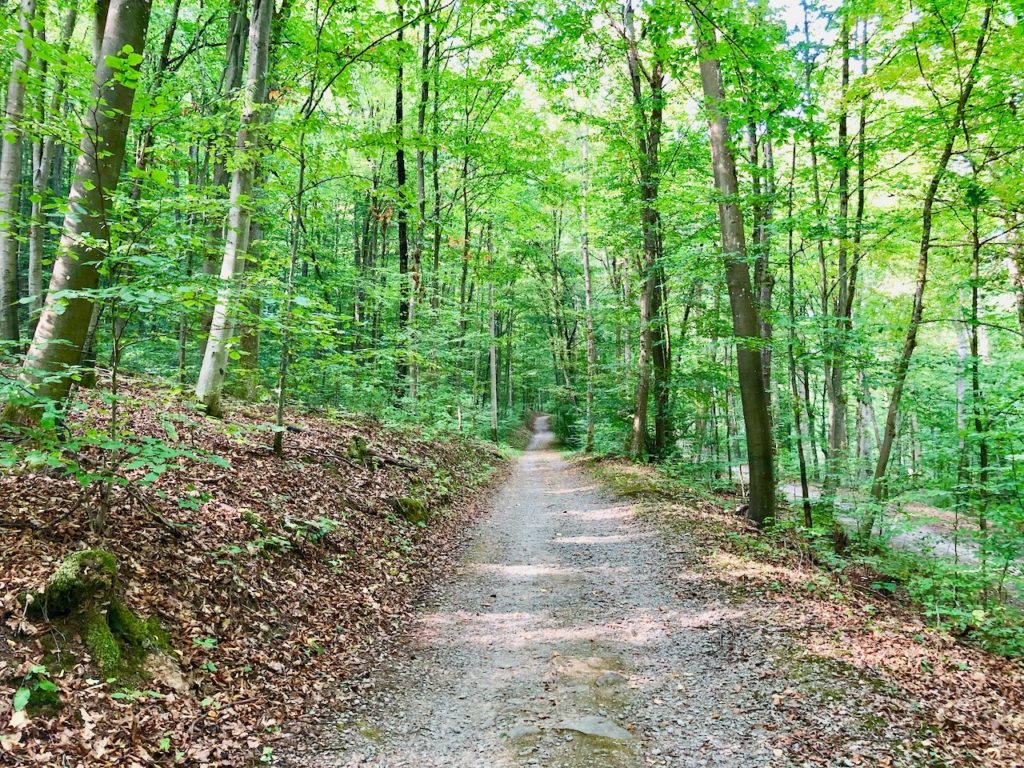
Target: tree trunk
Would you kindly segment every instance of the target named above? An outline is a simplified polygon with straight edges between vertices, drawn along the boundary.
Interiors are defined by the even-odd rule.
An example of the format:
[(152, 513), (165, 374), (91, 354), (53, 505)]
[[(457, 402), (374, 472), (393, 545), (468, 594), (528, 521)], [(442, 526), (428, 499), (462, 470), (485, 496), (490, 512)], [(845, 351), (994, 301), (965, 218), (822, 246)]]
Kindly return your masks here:
[[(660, 304), (659, 266), (660, 220), (657, 205), (660, 180), (659, 156), (664, 106), (664, 62), (656, 58), (647, 69), (640, 63), (637, 33), (634, 28), (634, 0), (627, 0), (624, 17), (624, 34), (627, 47), (627, 61), (634, 107), (642, 210), (643, 257), (641, 263), (642, 286), (640, 292), (640, 337), (635, 404), (630, 442), (630, 456), (643, 459), (647, 454), (647, 416), (651, 374), (650, 365), (655, 356), (653, 346), (656, 336), (664, 345), (663, 334), (653, 331), (652, 324), (657, 321)], [(657, 411), (663, 442), (666, 431), (664, 401), (660, 396), (657, 400)], [(659, 387), (666, 370), (663, 358), (659, 357)], [(650, 93), (649, 97), (644, 94), (642, 80), (647, 82)]]
[[(111, 0), (105, 19), (100, 50), (95, 62), (91, 106), (85, 116), (85, 127), (68, 204), (68, 210), (47, 297), (23, 368), (22, 379), (38, 397), (64, 403), (70, 391), (74, 369), (79, 363), (95, 299), (81, 293), (95, 289), (98, 282), (98, 268), (104, 257), (108, 236), (108, 209), (124, 158), (125, 144), (135, 92), (119, 63), (127, 50), (141, 58), (151, 9), (151, 0)], [(8, 413), (8, 418), (36, 420), (41, 411), (36, 407)], [(141, 60), (130, 66), (136, 72)]]
[(583, 141), (583, 180), (581, 184), (581, 210), (580, 214), (581, 240), (581, 252), (583, 271), (587, 342), (587, 378), (586, 411), (587, 424), (584, 450), (589, 454), (593, 451), (595, 425), (594, 424), (594, 381), (596, 370), (597, 358), (593, 314), (589, 246), (587, 198), (588, 184), (589, 138), (584, 134)]
[(18, 251), (17, 226), (20, 198), (23, 134), (22, 117), (30, 57), (30, 48), (36, 9), (36, 0), (21, 0), (18, 18), (17, 42), (11, 64), (6, 96), (4, 120), (0, 140), (3, 145), (0, 157), (0, 341), (19, 342), (17, 255)]
[(277, 456), (283, 456), (284, 420), (287, 386), (287, 379), (291, 354), (291, 328), (296, 266), (300, 240), (303, 229), (303, 201), (304, 197), (306, 161), (305, 152), (305, 131), (302, 127), (299, 137), (298, 175), (291, 224), (286, 292), (283, 313), (283, 322), (278, 377), (274, 446), (274, 451)]
[[(160, 55), (155, 68), (151, 85), (151, 92), (157, 94), (170, 62), (171, 49), (178, 22), (181, 0), (173, 0), (170, 18), (164, 34)], [(141, 199), (144, 173), (148, 166), (150, 150), (152, 146), (155, 124), (151, 122), (145, 126), (137, 143), (135, 159), (135, 168), (136, 172), (131, 191), (131, 199), (136, 202)]]
[[(33, 193), (29, 237), (28, 293), (31, 298), (30, 308), (31, 316), (31, 331), (33, 335), (44, 300), (43, 267), (46, 224), (46, 197), (54, 175), (54, 160), (58, 144), (55, 135), (49, 134), (39, 141), (34, 148), (34, 161), (32, 188)], [(77, 19), (77, 4), (72, 4), (67, 13), (62, 28), (59, 46), (62, 58), (67, 56)], [(53, 116), (67, 108), (63, 107), (66, 73), (61, 69), (56, 79), (49, 104), (45, 111), (46, 115)], [(58, 175), (61, 169), (56, 166)]]
[(850, 69), (849, 21), (844, 17), (841, 23), (839, 43), (842, 51), (841, 72), (840, 112), (838, 126), (838, 197), (839, 211), (838, 220), (839, 240), (836, 271), (837, 291), (833, 310), (835, 327), (830, 358), (830, 385), (829, 390), (832, 420), (829, 435), (829, 454), (826, 466), (825, 488), (831, 492), (837, 488), (844, 471), (848, 441), (847, 418), (847, 399), (844, 387), (844, 360), (848, 325), (846, 312), (850, 290), (849, 282), (847, 229), (849, 210), (848, 115), (846, 107), (846, 95), (849, 89)]
[(420, 89), (417, 118), (416, 185), (418, 209), (417, 229), (413, 255), (410, 313), (409, 321), (412, 332), (411, 343), (409, 389), (410, 400), (416, 404), (419, 373), (419, 367), (416, 361), (416, 314), (422, 291), (422, 256), (425, 244), (426, 212), (425, 152), (423, 146), (426, 139), (426, 127), (427, 109), (430, 96), (430, 75), (431, 27), (429, 16), (424, 19), (420, 71)]
[(228, 348), (235, 326), (232, 305), (235, 301), (236, 285), (243, 269), (248, 248), (251, 214), (249, 208), (255, 171), (258, 160), (258, 131), (261, 117), (260, 108), (266, 101), (270, 39), (274, 5), (271, 0), (255, 0), (249, 36), (248, 64), (243, 112), (235, 146), (242, 159), (231, 175), (230, 204), (224, 252), (220, 275), (221, 284), (210, 327), (210, 332), (196, 389), (196, 396), (210, 415), (221, 415), (221, 394), (227, 367)]
[(792, 149), (792, 155), (787, 214), (788, 230), (788, 292), (789, 302), (788, 311), (789, 329), (787, 350), (794, 425), (795, 429), (804, 526), (809, 528), (813, 525), (812, 510), (810, 500), (807, 466), (804, 449), (802, 414), (803, 406), (798, 384), (795, 351), (796, 337), (795, 286), (794, 263), (793, 192), (796, 169), (796, 160), (797, 150), (795, 142)]
[(979, 529), (983, 531), (987, 530), (987, 502), (989, 494), (989, 448), (987, 436), (988, 422), (984, 409), (980, 367), (981, 362), (979, 309), (980, 297), (980, 256), (981, 252), (979, 207), (975, 205), (972, 209), (972, 245), (971, 250), (972, 266), (970, 330), (970, 345), (972, 408), (974, 427), (978, 443), (977, 514)]
[[(230, 103), (230, 97), (241, 87), (245, 66), (247, 41), (250, 31), (250, 20), (247, 13), (248, 0), (233, 0), (228, 18), (228, 33), (226, 43), (225, 63), (221, 75), (218, 92), (223, 102)], [(220, 219), (210, 227), (202, 265), (203, 274), (208, 276), (211, 282), (219, 275), (224, 249), (224, 222)], [(227, 164), (227, 153), (215, 146), (214, 151), (215, 158), (211, 184), (212, 194), (218, 199), (222, 198), (230, 179)], [(204, 359), (213, 315), (213, 305), (204, 309), (200, 324), (201, 336), (199, 354), (200, 359)], [(223, 144), (227, 144), (227, 131), (225, 131)]]
[(737, 340), (737, 357), (740, 391), (747, 441), (750, 492), (749, 515), (759, 526), (769, 522), (775, 517), (775, 483), (772, 438), (767, 396), (765, 391), (758, 340), (760, 333), (758, 311), (753, 297), (746, 252), (743, 217), (738, 204), (738, 184), (727, 119), (723, 111), (724, 93), (720, 62), (710, 54), (716, 43), (714, 30), (705, 26), (703, 18), (695, 11), (693, 16), (699, 32), (700, 73), (705, 101), (716, 189), (721, 196), (719, 215), (734, 333)]
[(912, 308), (902, 352), (896, 365), (893, 387), (873, 479), (872, 495), (877, 501), (884, 497), (888, 465), (896, 433), (896, 424), (910, 363), (917, 341), (917, 335), (923, 314), (923, 300), (927, 277), (934, 204), (956, 142), (965, 118), (966, 108), (975, 84), (978, 66), (987, 40), (992, 8), (990, 4), (985, 7), (981, 33), (975, 45), (974, 56), (960, 92), (952, 121), (948, 127), (942, 151), (934, 173), (927, 188), (922, 209), (922, 231), (920, 243), (917, 276)]
[[(408, 216), (406, 191), (407, 173), (404, 144), (404, 67), (399, 57), (396, 79), (395, 101), (396, 169), (398, 196), (397, 228), (399, 265), (399, 311), (398, 320), (400, 336), (406, 331), (409, 321), (410, 287), (407, 283), (409, 264)], [(399, 354), (398, 374), (402, 384), (407, 384), (409, 369), (407, 354)], [(402, 2), (398, 2), (399, 25), (397, 39), (400, 47), (404, 38), (404, 10)], [(409, 346), (403, 336), (401, 346)]]
[(489, 283), (488, 288), (489, 336), (489, 373), (490, 395), (490, 434), (493, 442), (498, 443), (498, 403), (497, 380), (497, 356), (494, 303), (493, 298), (493, 284)]

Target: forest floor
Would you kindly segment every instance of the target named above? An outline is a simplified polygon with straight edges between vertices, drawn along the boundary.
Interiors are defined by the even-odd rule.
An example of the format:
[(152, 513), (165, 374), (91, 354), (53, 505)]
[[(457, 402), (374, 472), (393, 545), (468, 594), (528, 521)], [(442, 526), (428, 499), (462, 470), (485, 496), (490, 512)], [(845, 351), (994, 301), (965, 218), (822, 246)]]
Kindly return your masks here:
[[(1018, 663), (998, 659), (927, 628), (913, 609), (875, 594), (863, 600), (862, 586), (832, 583), (808, 562), (763, 557), (745, 523), (702, 504), (636, 503), (609, 493), (588, 472), (549, 448), (550, 434), (540, 431), (471, 537), (456, 577), (439, 585), (402, 645), (380, 667), (348, 686), (345, 707), (293, 731), (278, 750), (284, 763), (295, 766), (408, 768), (630, 768), (642, 766), (1020, 766), (1024, 760), (1024, 676)], [(596, 468), (597, 475), (637, 476), (630, 483), (646, 484), (646, 468), (618, 464)]]
[[(55, 448), (36, 457), (36, 469), (0, 474), (0, 765), (129, 766), (157, 765), (232, 766), (272, 763), (283, 723), (301, 720), (312, 708), (335, 701), (341, 681), (380, 658), (407, 622), (427, 585), (448, 569), (469, 521), (481, 511), (490, 486), (502, 478), (506, 458), (487, 443), (457, 436), (434, 437), (362, 416), (289, 413), (284, 457), (273, 455), (272, 408), (229, 402), (230, 420), (198, 416), (190, 399), (137, 380), (122, 389), (121, 462), (96, 442), (107, 436), (106, 390), (86, 391)], [(41, 619), (26, 610), (24, 594), (41, 589), (69, 554), (99, 547), (117, 559), (113, 594), (99, 594), (89, 609), (103, 612), (112, 631), (123, 632), (113, 619), (113, 599), (163, 628), (141, 669), (127, 666), (127, 645), (114, 669), (99, 669), (79, 614)], [(93, 475), (84, 482), (45, 465), (55, 457)], [(103, 467), (116, 481), (107, 494), (97, 475)], [(22, 691), (33, 696), (27, 709), (16, 705)]]

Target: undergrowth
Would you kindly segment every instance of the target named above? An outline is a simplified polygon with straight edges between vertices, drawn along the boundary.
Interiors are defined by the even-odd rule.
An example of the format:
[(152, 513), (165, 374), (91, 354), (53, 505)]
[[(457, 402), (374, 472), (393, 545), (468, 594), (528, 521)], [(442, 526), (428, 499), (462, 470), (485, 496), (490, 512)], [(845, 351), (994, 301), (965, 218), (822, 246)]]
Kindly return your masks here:
[(714, 538), (717, 545), (742, 558), (773, 565), (810, 567), (804, 589), (871, 606), (879, 601), (901, 603), (919, 612), (928, 625), (1010, 659), (1024, 657), (1024, 610), (1004, 581), (985, 574), (980, 568), (937, 557), (892, 548), (886, 541), (875, 538), (865, 541), (839, 533), (841, 525), (823, 504), (814, 509), (814, 526), (808, 529), (790, 520), (782, 520), (759, 532), (734, 511), (741, 506), (741, 498), (726, 486), (709, 487), (693, 477), (671, 475), (659, 468), (591, 457), (586, 462), (599, 479), (620, 496), (639, 501), (649, 515), (673, 509), (670, 523), (683, 531)]

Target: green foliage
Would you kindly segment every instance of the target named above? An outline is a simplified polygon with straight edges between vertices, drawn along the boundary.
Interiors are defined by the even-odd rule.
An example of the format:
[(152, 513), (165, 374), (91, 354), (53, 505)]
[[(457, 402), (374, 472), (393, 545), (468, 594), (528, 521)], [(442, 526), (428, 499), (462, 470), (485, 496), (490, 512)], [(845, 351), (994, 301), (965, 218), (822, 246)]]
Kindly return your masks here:
[(26, 710), (30, 715), (47, 714), (52, 714), (61, 707), (60, 691), (58, 687), (52, 680), (49, 671), (44, 666), (34, 664), (22, 678), (12, 698), (12, 707), (15, 712)]

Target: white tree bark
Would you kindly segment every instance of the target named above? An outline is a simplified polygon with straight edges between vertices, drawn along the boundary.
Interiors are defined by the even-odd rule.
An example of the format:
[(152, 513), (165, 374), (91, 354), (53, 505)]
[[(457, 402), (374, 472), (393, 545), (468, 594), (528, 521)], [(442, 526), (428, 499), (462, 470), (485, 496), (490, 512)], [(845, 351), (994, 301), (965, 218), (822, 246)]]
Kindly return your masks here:
[(228, 222), (220, 274), (221, 287), (218, 293), (202, 365), (196, 388), (196, 395), (210, 415), (221, 415), (221, 395), (227, 368), (229, 345), (235, 330), (234, 306), (237, 283), (244, 269), (251, 221), (250, 200), (258, 157), (256, 132), (259, 126), (262, 106), (267, 100), (267, 74), (274, 3), (270, 0), (255, 0), (248, 44), (249, 48), (243, 112), (236, 138), (236, 163), (231, 179)]
[(36, 8), (36, 0), (21, 0), (18, 23), (18, 40), (11, 64), (6, 96), (4, 122), (2, 128), (2, 155), (0, 159), (0, 340), (17, 342), (19, 338), (18, 314), (17, 251), (17, 220), (22, 163), (22, 114), (24, 106), (28, 65), (30, 60), (29, 41), (33, 37), (32, 26)]
[[(43, 307), (44, 289), (42, 264), (44, 256), (44, 240), (46, 225), (45, 205), (57, 146), (57, 137), (51, 132), (37, 142), (33, 149), (32, 205), (29, 234), (28, 294), (31, 299), (30, 311), (34, 320)], [(66, 81), (65, 72), (59, 71), (47, 109), (47, 115), (53, 117), (61, 111)], [(61, 53), (66, 56), (77, 19), (77, 6), (73, 3), (65, 17), (60, 40)]]

